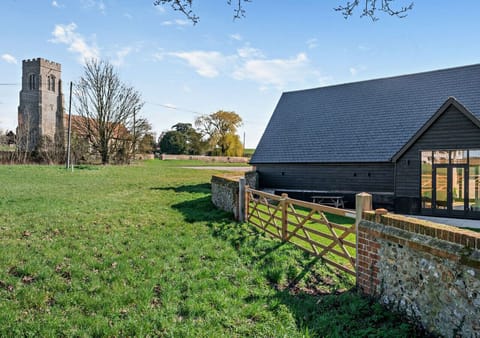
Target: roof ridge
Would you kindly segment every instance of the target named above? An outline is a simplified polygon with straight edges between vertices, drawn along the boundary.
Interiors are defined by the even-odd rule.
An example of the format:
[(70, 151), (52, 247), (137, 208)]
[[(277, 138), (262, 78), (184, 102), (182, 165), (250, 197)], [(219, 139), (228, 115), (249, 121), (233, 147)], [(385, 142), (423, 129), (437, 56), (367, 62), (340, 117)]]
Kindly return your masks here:
[(395, 75), (376, 78), (370, 79), (351, 82), (346, 82), (335, 84), (316, 87), (312, 88), (302, 89), (287, 91), (283, 92), (283, 94), (304, 92), (322, 89), (338, 87), (354, 85), (371, 82), (386, 80), (396, 79), (414, 76), (421, 75), (436, 73), (451, 71), (457, 71), (466, 68), (479, 67), (480, 63), (473, 64), (460, 66), (457, 66), (439, 69), (424, 71), (413, 73), (399, 75)]

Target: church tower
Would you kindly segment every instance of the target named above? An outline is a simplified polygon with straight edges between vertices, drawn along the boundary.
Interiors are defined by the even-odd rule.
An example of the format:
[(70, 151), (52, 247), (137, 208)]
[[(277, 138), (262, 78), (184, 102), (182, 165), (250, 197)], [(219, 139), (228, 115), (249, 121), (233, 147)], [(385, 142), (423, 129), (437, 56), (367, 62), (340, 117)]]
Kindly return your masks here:
[(18, 110), (18, 143), (21, 149), (28, 151), (38, 150), (42, 149), (45, 150), (53, 146), (57, 150), (64, 145), (64, 128), (63, 124), (64, 106), (64, 100), (61, 88), (61, 65), (41, 58), (29, 60), (23, 60), (22, 65), (22, 88), (20, 92), (20, 102)]

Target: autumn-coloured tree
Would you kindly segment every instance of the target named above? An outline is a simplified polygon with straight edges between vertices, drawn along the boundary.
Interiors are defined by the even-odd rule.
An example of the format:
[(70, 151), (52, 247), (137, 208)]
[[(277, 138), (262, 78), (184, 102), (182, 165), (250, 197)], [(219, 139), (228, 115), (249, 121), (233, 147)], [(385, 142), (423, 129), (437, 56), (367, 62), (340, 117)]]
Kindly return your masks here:
[(219, 153), (219, 155), (238, 156), (242, 156), (242, 149), (240, 140), (237, 134), (237, 128), (242, 125), (242, 119), (236, 112), (219, 110), (221, 111), (208, 115), (202, 115), (195, 120), (195, 125), (202, 134), (204, 138), (208, 141), (212, 153)]

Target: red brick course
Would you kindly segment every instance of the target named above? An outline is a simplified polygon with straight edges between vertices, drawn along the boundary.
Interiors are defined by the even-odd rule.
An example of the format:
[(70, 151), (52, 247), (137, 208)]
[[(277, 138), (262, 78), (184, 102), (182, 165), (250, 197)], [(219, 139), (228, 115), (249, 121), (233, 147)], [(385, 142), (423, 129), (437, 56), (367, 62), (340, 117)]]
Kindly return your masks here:
[[(357, 287), (364, 293), (370, 295), (376, 295), (376, 288), (379, 284), (378, 275), (378, 269), (377, 265), (379, 258), (378, 252), (380, 245), (376, 240), (375, 235), (366, 231), (360, 231), (359, 228), (358, 239), (358, 250), (357, 255), (358, 259), (357, 272)], [(363, 230), (368, 230), (364, 228), (360, 228)]]
[(363, 215), (363, 219), (370, 221), (390, 226), (418, 234), (424, 235), (443, 240), (458, 244), (463, 245), (472, 249), (476, 249), (480, 250), (480, 233), (451, 226), (439, 224), (428, 221), (415, 219), (399, 215), (391, 214), (379, 214), (374, 211), (366, 211)]
[[(391, 243), (409, 247), (415, 250), (428, 253), (441, 258), (445, 258), (457, 262), (462, 259), (459, 253), (455, 254), (442, 249), (382, 232), (366, 227), (360, 225), (358, 231), (358, 245), (357, 258), (358, 262), (357, 271), (357, 286), (364, 293), (368, 295), (374, 296), (378, 293), (377, 286), (379, 285), (378, 274), (378, 263), (380, 258), (378, 253), (380, 246), (379, 239), (387, 240)], [(387, 213), (383, 210), (364, 212), (364, 219), (371, 222), (382, 224), (414, 233), (461, 245), (471, 249), (480, 249), (480, 233), (454, 227)]]

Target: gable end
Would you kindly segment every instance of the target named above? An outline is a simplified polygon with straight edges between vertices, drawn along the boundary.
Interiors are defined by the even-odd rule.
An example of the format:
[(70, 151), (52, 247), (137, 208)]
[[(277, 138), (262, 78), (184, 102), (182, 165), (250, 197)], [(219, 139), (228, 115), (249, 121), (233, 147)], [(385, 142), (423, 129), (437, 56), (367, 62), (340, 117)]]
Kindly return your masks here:
[(397, 162), (399, 158), (401, 158), (426, 131), (447, 111), (453, 106), (466, 117), (475, 125), (480, 129), (480, 120), (474, 115), (464, 106), (457, 100), (453, 97), (449, 97), (444, 103), (430, 119), (425, 123), (405, 145), (392, 157), (392, 162)]

